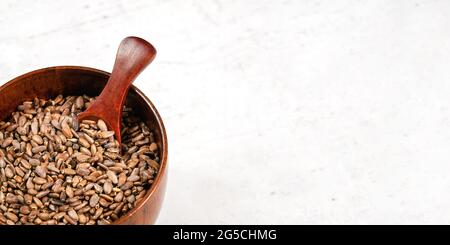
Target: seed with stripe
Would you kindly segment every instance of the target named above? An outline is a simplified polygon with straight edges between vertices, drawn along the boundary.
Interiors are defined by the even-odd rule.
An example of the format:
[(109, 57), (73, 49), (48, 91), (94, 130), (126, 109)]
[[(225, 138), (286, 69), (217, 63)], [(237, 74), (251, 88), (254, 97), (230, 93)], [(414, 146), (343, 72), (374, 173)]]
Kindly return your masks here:
[(43, 144), (44, 141), (43, 140), (41, 136), (36, 134), (32, 136), (32, 140), (36, 142), (36, 143), (40, 145)]
[(109, 170), (108, 170), (106, 174), (107, 174), (107, 177), (111, 180), (113, 184), (117, 184), (118, 183), (118, 179), (116, 174), (113, 171)]
[(37, 193), (36, 196), (36, 198), (41, 198), (49, 194), (51, 192), (48, 190), (44, 191), (42, 191)]
[(3, 215), (5, 215), (5, 217), (14, 222), (14, 223), (18, 221), (19, 219), (14, 213), (10, 212), (7, 212)]
[(66, 186), (66, 191), (65, 189), (67, 197), (72, 198), (74, 197), (74, 193), (72, 187), (69, 185)]
[(98, 135), (99, 138), (108, 138), (114, 136), (114, 131), (101, 131), (103, 132), (99, 132)]
[(35, 169), (35, 173), (40, 177), (42, 178), (46, 178), (46, 174), (47, 176), (45, 168), (41, 166), (37, 166)]
[(74, 221), (78, 221), (78, 215), (75, 210), (72, 209), (67, 212), (70, 218), (74, 220)]
[(113, 187), (112, 184), (111, 180), (106, 180), (103, 186), (103, 190), (105, 194), (110, 194), (112, 190)]
[(41, 185), (47, 183), (47, 180), (44, 178), (38, 177), (34, 177), (33, 180), (34, 183), (37, 184)]
[(97, 121), (97, 125), (100, 130), (106, 132), (104, 131), (108, 131), (108, 129), (104, 121), (100, 119)]
[(95, 207), (99, 201), (99, 196), (97, 194), (93, 194), (95, 195), (92, 195), (90, 199), (89, 204), (91, 207)]

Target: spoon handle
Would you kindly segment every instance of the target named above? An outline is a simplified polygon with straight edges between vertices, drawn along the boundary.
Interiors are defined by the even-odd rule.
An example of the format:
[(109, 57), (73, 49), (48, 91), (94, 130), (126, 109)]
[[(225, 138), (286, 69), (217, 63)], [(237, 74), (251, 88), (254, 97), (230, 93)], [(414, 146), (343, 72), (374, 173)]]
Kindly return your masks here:
[(151, 62), (154, 58), (156, 54), (155, 48), (149, 42), (137, 37), (126, 37), (121, 43), (118, 49), (114, 66), (111, 75), (107, 84), (100, 95), (98, 99), (104, 100), (111, 106), (108, 108), (114, 108), (119, 110), (120, 115), (129, 89), (132, 83), (135, 79)]
[(155, 48), (148, 42), (138, 37), (126, 37), (120, 44), (117, 53), (114, 66), (110, 77), (106, 85), (96, 100), (86, 111), (79, 114), (78, 119), (89, 119), (100, 118), (104, 120), (108, 127), (114, 130), (117, 138), (120, 143), (120, 128), (121, 124), (122, 110), (126, 97), (128, 91), (132, 83), (135, 79), (151, 62), (154, 58), (156, 54)]

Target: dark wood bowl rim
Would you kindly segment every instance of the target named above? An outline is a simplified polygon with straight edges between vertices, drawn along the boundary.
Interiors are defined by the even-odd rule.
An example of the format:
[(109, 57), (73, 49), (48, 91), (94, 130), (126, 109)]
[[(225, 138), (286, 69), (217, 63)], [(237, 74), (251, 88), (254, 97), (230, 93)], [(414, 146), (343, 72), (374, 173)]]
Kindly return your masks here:
[[(150, 198), (160, 185), (163, 175), (165, 174), (168, 157), (168, 149), (167, 136), (165, 128), (162, 120), (155, 106), (145, 94), (132, 84), (130, 89), (135, 91), (137, 95), (141, 97), (145, 101), (147, 105), (155, 116), (158, 126), (162, 136), (161, 140), (162, 150), (160, 150), (161, 155), (160, 168), (154, 181), (154, 182), (144, 198), (140, 203), (125, 215), (116, 220), (111, 224), (120, 224), (124, 222), (132, 216), (146, 204), (150, 199)], [(46, 72), (53, 70), (64, 70), (85, 71), (100, 74), (109, 77), (110, 73), (105, 71), (89, 67), (79, 66), (55, 66), (51, 67), (43, 68), (28, 72), (13, 79), (1, 86), (0, 87), (0, 91), (16, 82), (21, 80), (27, 77)]]

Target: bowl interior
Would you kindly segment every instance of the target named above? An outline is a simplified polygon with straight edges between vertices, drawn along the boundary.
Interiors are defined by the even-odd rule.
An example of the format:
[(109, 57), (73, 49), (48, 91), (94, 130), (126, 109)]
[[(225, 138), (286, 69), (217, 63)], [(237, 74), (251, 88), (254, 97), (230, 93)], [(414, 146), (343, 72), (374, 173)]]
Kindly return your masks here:
[[(65, 96), (72, 95), (79, 95), (98, 96), (105, 85), (109, 77), (109, 73), (99, 70), (87, 67), (69, 66), (54, 67), (46, 68), (30, 72), (14, 79), (0, 87), (0, 119), (4, 120), (8, 118), (12, 112), (16, 110), (17, 106), (24, 101), (34, 99), (35, 97), (48, 99), (53, 98), (60, 94)], [(146, 202), (158, 184), (161, 176), (164, 172), (167, 159), (167, 141), (164, 126), (160, 117), (155, 107), (145, 95), (135, 87), (131, 86), (125, 104), (129, 107), (133, 108), (134, 112), (141, 117), (141, 118), (153, 132), (160, 151), (160, 169), (150, 189), (147, 193), (141, 204), (138, 203), (136, 207), (116, 222), (121, 223), (126, 218), (130, 216)]]

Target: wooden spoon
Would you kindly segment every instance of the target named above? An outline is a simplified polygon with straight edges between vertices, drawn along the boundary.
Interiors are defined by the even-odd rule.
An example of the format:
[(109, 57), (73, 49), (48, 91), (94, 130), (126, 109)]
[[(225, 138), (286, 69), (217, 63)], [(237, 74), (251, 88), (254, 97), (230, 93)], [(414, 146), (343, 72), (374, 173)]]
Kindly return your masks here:
[(101, 93), (97, 98), (84, 112), (80, 113), (77, 117), (80, 122), (85, 119), (90, 120), (95, 120), (102, 119), (106, 124), (108, 129), (115, 132), (115, 136), (120, 145), (121, 142), (121, 122), (123, 106), (129, 89), (132, 83), (135, 79), (155, 57), (156, 51), (152, 45), (143, 39), (136, 37), (127, 37), (121, 42), (117, 52), (115, 63), (110, 77), (106, 85)]

